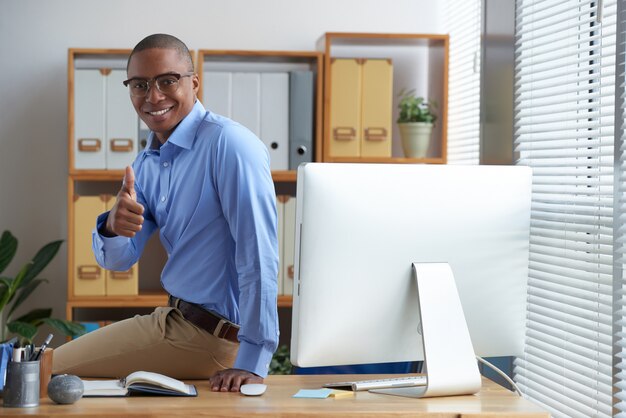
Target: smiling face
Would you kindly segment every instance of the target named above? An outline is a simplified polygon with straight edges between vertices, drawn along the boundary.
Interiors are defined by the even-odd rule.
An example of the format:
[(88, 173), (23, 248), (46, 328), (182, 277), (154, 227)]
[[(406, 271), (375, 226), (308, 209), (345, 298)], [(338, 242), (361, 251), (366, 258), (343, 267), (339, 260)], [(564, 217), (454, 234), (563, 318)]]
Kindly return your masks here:
[[(131, 97), (132, 104), (139, 116), (154, 133), (161, 143), (165, 142), (182, 119), (190, 113), (195, 102), (199, 84), (198, 78), (195, 74), (189, 77), (180, 78), (177, 91), (167, 95), (158, 90), (154, 82), (150, 82), (150, 87), (145, 97)], [(150, 48), (135, 53), (130, 60), (127, 72), (128, 79), (137, 78), (149, 80), (159, 75), (170, 73), (184, 74), (190, 72), (189, 63), (175, 49), (157, 48)]]

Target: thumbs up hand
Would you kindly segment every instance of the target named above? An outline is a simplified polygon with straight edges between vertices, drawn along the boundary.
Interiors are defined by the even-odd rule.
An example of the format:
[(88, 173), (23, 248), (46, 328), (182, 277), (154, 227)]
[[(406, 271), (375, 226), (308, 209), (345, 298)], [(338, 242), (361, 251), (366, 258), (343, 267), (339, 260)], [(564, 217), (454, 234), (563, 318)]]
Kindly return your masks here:
[(134, 170), (129, 165), (126, 169), (122, 187), (118, 193), (116, 198), (116, 202), (110, 212), (106, 224), (106, 232), (112, 236), (117, 235), (131, 238), (142, 229), (142, 225), (144, 220), (143, 215), (144, 209), (142, 205), (138, 203), (134, 186), (135, 182)]
[(126, 169), (122, 188), (120, 191), (121, 194), (123, 192), (127, 194), (130, 199), (136, 202), (136, 193), (134, 187), (135, 180), (134, 171), (131, 166), (127, 166)]

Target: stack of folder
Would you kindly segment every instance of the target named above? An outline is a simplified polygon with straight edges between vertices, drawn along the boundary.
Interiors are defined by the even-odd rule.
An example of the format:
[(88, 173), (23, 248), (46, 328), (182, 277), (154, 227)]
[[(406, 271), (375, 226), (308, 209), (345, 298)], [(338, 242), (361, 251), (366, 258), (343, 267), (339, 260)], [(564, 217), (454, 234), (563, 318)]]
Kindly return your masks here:
[(332, 58), (330, 68), (330, 127), (330, 157), (391, 157), (392, 151), (392, 104), (393, 68), (391, 59)]
[(314, 79), (312, 71), (302, 70), (286, 72), (263, 72), (251, 71), (247, 72), (207, 71), (203, 72), (203, 102), (207, 109), (223, 116), (229, 117), (247, 127), (263, 141), (269, 150), (272, 170), (295, 170), (300, 163), (312, 161), (313, 157), (314, 119)]

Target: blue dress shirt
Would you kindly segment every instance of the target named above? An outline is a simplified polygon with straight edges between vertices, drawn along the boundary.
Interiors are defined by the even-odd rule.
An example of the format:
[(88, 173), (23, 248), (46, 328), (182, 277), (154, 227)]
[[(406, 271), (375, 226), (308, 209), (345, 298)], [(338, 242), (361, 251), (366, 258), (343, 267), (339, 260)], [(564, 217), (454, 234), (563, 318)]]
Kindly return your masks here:
[(106, 221), (109, 212), (99, 215), (93, 235), (93, 248), (98, 264), (110, 270), (125, 271), (137, 262), (150, 235), (159, 227), (161, 242), (169, 256), (161, 276), (161, 285), (171, 295), (202, 306), (242, 326), (239, 333), (240, 346), (234, 367), (265, 377), (278, 342), (277, 287), (278, 256), (277, 221), (274, 186), (271, 175), (267, 148), (252, 132), (234, 121), (205, 110), (198, 100), (192, 110), (181, 122), (162, 146), (152, 133), (147, 145), (133, 163), (137, 200), (145, 208), (143, 228), (133, 239), (119, 236), (110, 238), (99, 235), (98, 230)]

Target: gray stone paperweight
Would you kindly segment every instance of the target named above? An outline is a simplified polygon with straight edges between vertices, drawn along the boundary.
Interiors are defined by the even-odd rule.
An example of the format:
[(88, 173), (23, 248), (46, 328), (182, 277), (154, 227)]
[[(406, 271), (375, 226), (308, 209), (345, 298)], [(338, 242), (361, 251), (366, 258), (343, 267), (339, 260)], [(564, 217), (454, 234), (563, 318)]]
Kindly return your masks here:
[(63, 375), (58, 375), (52, 378), (48, 385), (48, 395), (56, 404), (72, 404), (82, 397), (84, 390), (84, 386), (82, 381), (78, 376), (65, 374)]

